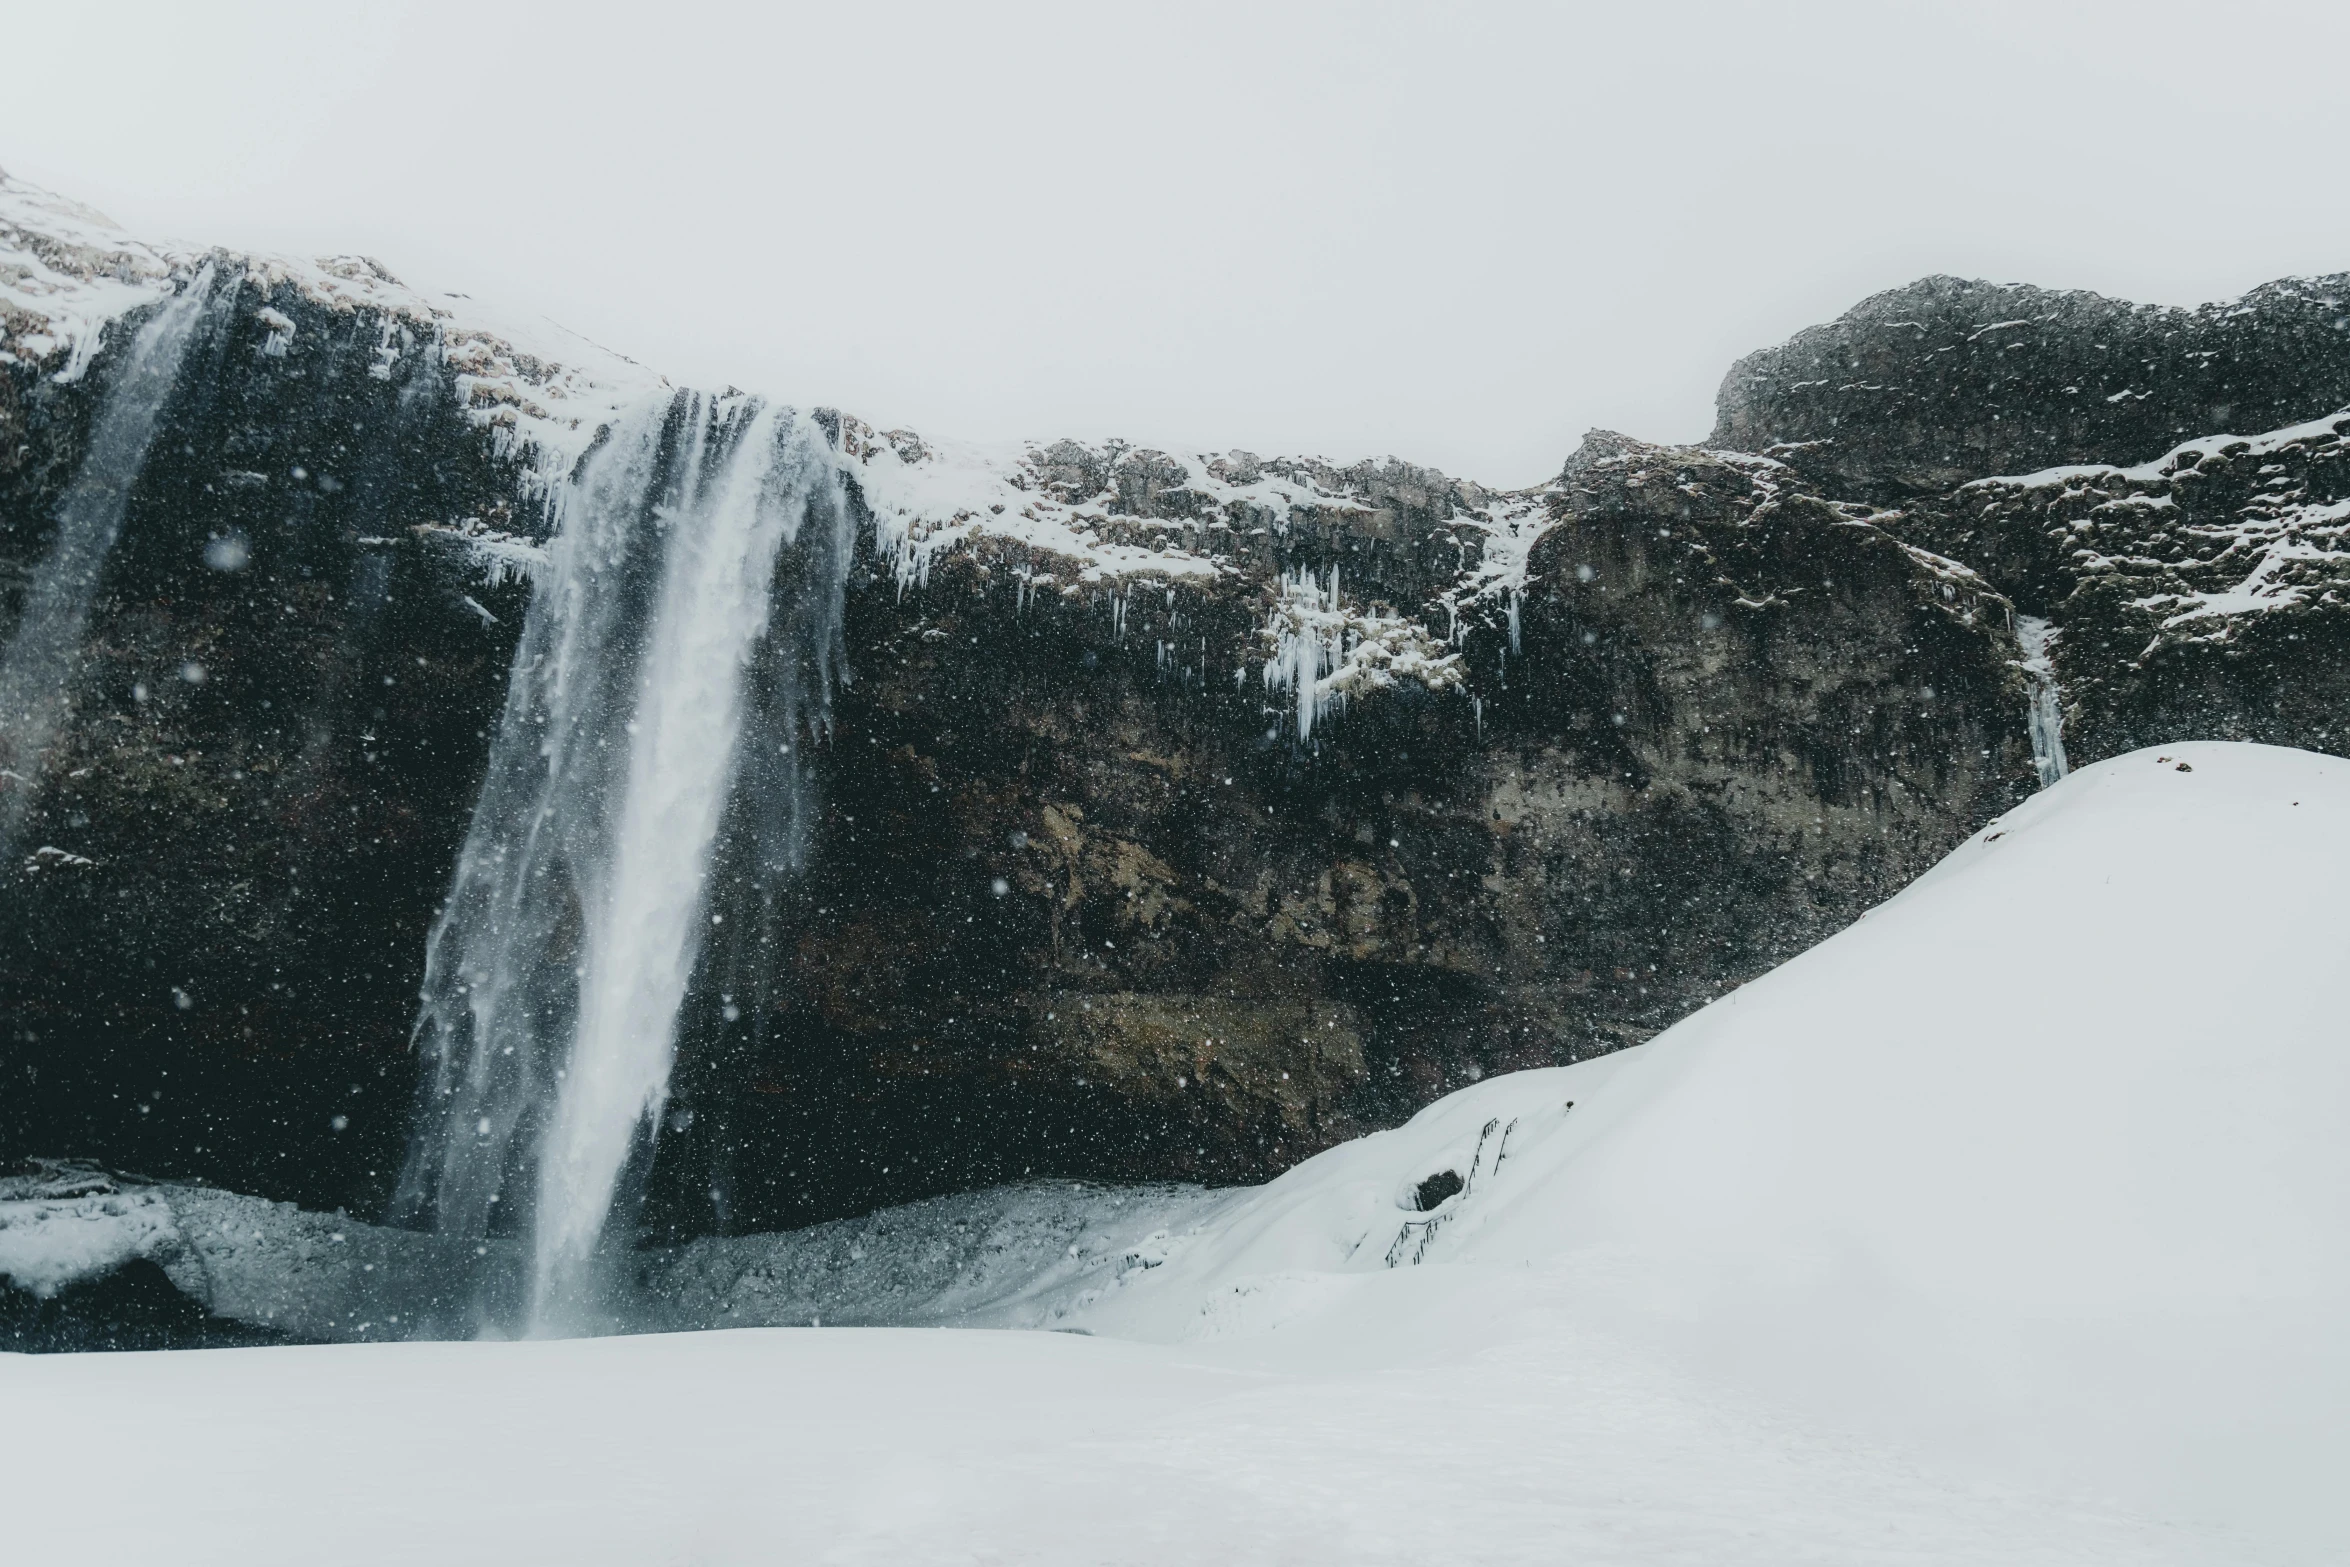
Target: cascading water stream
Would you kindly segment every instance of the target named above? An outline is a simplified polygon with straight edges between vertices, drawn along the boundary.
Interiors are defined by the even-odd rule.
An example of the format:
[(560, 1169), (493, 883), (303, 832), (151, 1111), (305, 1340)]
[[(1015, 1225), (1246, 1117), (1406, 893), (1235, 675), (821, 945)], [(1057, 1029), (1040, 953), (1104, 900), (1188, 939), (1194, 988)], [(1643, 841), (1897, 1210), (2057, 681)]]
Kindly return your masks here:
[(393, 1207), (395, 1218), (457, 1235), (532, 1234), (529, 1323), (534, 1332), (593, 1325), (597, 1247), (627, 1174), (650, 1148), (667, 1095), (682, 1009), (711, 934), (713, 862), (730, 821), (759, 838), (780, 817), (782, 850), (755, 858), (766, 895), (796, 868), (807, 832), (798, 738), (823, 726), (837, 653), (850, 536), (835, 463), (822, 431), (802, 415), (747, 399), (680, 394), (642, 409), (610, 431), (559, 494), (549, 563), (536, 587), (490, 766), (446, 907), (432, 937), (416, 1038), (427, 1069), (416, 1133)]
[(57, 509), (55, 540), (26, 587), (22, 609), (0, 660), (0, 864), (12, 856), (40, 778), (43, 757), (67, 708), (74, 663), (104, 566), (122, 531), (127, 508), (200, 320), (214, 301), (210, 265), (159, 307), (135, 333), (100, 407), (80, 469)]
[(2028, 728), (2040, 785), (2043, 789), (2064, 778), (2069, 770), (2062, 737), (2062, 698), (2053, 665), (2050, 647), (2057, 632), (2046, 618), (2018, 615), (2015, 622), (2018, 639), (2025, 656), (2020, 665), (2030, 685)]

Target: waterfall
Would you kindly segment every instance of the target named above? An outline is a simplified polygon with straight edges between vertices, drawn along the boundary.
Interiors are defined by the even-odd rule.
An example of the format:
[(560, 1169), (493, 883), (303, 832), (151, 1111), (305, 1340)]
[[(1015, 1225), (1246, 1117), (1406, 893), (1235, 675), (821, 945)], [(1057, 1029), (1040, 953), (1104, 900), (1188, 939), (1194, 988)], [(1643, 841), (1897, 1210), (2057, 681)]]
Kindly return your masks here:
[(823, 431), (803, 415), (748, 399), (679, 394), (641, 407), (610, 430), (556, 494), (554, 532), (513, 665), (507, 702), (448, 902), (431, 938), (415, 1040), (425, 1068), (418, 1122), (393, 1206), (395, 1219), (469, 1237), (532, 1235), (531, 1326), (540, 1331), (585, 1321), (593, 1312), (592, 1260), (628, 1174), (640, 1169), (661, 1122), (684, 1004), (711, 936), (738, 941), (712, 888), (724, 838), (758, 840), (747, 873), (767, 907), (804, 852), (809, 806), (800, 739), (826, 725), (851, 539), (838, 473)]
[(40, 778), (44, 755), (66, 710), (77, 654), (104, 566), (120, 535), (130, 500), (195, 331), (212, 298), (212, 268), (208, 265), (140, 325), (113, 377), (93, 426), (84, 458), (57, 510), (54, 542), (27, 585), (19, 617), (0, 659), (0, 864), (12, 856)]
[(2046, 617), (2016, 616), (2017, 637), (2025, 656), (2020, 665), (2030, 686), (2028, 729), (2040, 785), (2043, 789), (2065, 777), (2069, 769), (2063, 743), (2061, 694), (2051, 656), (2052, 643), (2058, 634)]

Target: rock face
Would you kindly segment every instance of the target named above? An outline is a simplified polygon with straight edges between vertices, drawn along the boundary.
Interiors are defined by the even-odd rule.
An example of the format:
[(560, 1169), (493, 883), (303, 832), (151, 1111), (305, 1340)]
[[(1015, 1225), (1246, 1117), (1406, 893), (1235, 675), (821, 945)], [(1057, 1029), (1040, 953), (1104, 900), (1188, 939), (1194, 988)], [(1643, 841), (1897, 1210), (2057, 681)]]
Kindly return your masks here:
[(2140, 463), (2206, 432), (2274, 430), (2350, 404), (2350, 274), (2272, 282), (2235, 301), (2183, 310), (2131, 304), (2088, 293), (1936, 277), (1873, 296), (1837, 320), (1737, 361), (1723, 383), (1711, 445), (1781, 455), (1834, 494), (1891, 503), (1916, 495), (1938, 495), (1976, 478), (2025, 473), (2065, 463)]
[(2182, 311), (2130, 305), (2093, 295), (1935, 278), (1870, 298), (1838, 320), (1739, 361), (1721, 388), (1716, 444), (1777, 453), (1829, 494), (1900, 505), (1896, 534), (1973, 565), (2026, 612), (2053, 621), (2052, 661), (2064, 695), (2066, 746), (2080, 763), (2171, 740), (2224, 737), (2339, 750), (2349, 657), (2343, 437), (2350, 405), (2350, 274), (2267, 283), (2239, 300)]
[[(1024, 550), (960, 552), (901, 601), (881, 578), (852, 585), (849, 686), (822, 772), (830, 801), (764, 1045), (706, 1016), (679, 1090), (692, 1122), (670, 1139), (674, 1223), (707, 1226), (713, 1188), (738, 1212), (787, 1219), (899, 1193), (907, 1164), (954, 1185), (1048, 1169), (1099, 1178), (1254, 1179), (1487, 1073), (1589, 1055), (1633, 1042), (1813, 942), (1908, 881), (1972, 826), (2028, 791), (2031, 767), (2006, 603), (1969, 572), (1899, 543), (1858, 508), (1822, 503), (1781, 466), (1601, 438), (1543, 495), (1514, 651), (1505, 626), (1468, 639), (1455, 687), (1407, 683), (1379, 691), (1299, 740), (1292, 701), (1264, 688), (1257, 626), (1277, 611), (1278, 572), (1346, 549), (1346, 533), (1266, 538), (1273, 575), (1140, 592), (1021, 596), (1022, 573), (1052, 564)], [(1374, 541), (1406, 564), (1451, 531), (1431, 509)]]
[[(486, 727), (495, 722), (523, 597), (450, 572), (448, 553), (398, 543), (411, 521), (510, 510), (512, 476), (462, 414), (445, 365), (415, 345), (384, 362), (380, 318), (320, 308), (293, 289), (231, 288), (206, 312), (91, 605), (62, 725), (39, 768), (0, 908), (8, 1066), (1, 1137), (12, 1150), (88, 1149), (329, 1206), (348, 1200), (353, 1174), (397, 1159), (410, 1083), (403, 1058), (428, 926), (478, 786)], [(49, 552), (58, 497), (74, 476), (118, 343), (113, 334), (85, 378), (64, 384), (10, 367), (24, 416), (23, 459), (0, 490), (0, 578), (11, 613)], [(273, 352), (270, 316), (292, 323), (291, 341)]]
[[(2339, 443), (2332, 430), (2135, 469), (1958, 489), (2054, 442), (2125, 441), (2189, 405), (2167, 374), (2086, 420), (1985, 360), (1899, 399), (1799, 389), (1811, 337), (1741, 364), (1725, 391), (1725, 438), (1781, 457), (1589, 437), (1550, 485), (1505, 495), (1395, 460), (1354, 465), (1065, 442), (980, 454), (823, 412), (854, 525), (839, 689), (807, 775), (818, 806), (805, 867), (762, 924), (717, 875), (663, 1124), (640, 1186), (647, 1232), (670, 1239), (812, 1222), (936, 1193), (1048, 1175), (1113, 1181), (1258, 1179), (1483, 1075), (1631, 1044), (1854, 919), (2035, 786), (2017, 609), (2055, 619), (2071, 745), (2102, 755), (2163, 726), (2312, 742), (2346, 664), (2330, 607)], [(19, 822), (0, 911), (0, 1156), (68, 1153), (326, 1208), (381, 1212), (407, 1140), (418, 1067), (409, 1045), (427, 943), (479, 790), (563, 477), (629, 400), (668, 393), (649, 373), (586, 351), (523, 351), (365, 266), (158, 254), (5, 186), (20, 262), (0, 368), (0, 633), (19, 624), (133, 333), (170, 286), (213, 290), (88, 610), (54, 740), (7, 779)], [(2293, 369), (2203, 366), (2192, 396), (2282, 408), (2333, 360), (2316, 286), (2274, 286), (2251, 316), (2193, 315), (2229, 341), (2300, 343)], [(2227, 612), (2224, 648), (2164, 617), (2228, 602), (2230, 573), (2256, 555), (2306, 611), (2296, 628)], [(2040, 295), (2050, 376), (2152, 314)], [(1872, 365), (1917, 337), (1883, 299), (1826, 331)], [(2015, 293), (1932, 280), (1932, 344)], [(2173, 523), (2160, 569), (2103, 540), (2146, 539), (2169, 504), (2239, 541), (2220, 550)], [(2272, 701), (2288, 667), (2311, 682), (2306, 712)], [(1980, 461), (1943, 432), (2000, 426)]]
[(2061, 628), (2053, 659), (2066, 696), (2068, 741), (2088, 760), (2184, 738), (2240, 739), (2339, 750), (2350, 699), (2350, 410), (2250, 439), (2223, 436), (2195, 441), (2140, 467), (2078, 466), (2023, 478), (1978, 481), (1941, 502), (1916, 508), (1907, 530), (1975, 559)]

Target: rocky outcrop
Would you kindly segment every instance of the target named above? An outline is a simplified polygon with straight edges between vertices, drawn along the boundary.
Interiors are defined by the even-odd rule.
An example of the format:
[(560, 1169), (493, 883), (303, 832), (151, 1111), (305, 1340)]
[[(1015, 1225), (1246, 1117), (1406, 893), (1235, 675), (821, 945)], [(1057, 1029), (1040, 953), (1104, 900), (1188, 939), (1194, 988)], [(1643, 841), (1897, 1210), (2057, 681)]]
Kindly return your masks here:
[(2350, 404), (2350, 274), (2271, 282), (2237, 300), (2185, 310), (2130, 304), (2097, 295), (1937, 276), (1870, 297), (1836, 320), (1739, 360), (1722, 383), (1712, 446), (1780, 455), (1833, 494), (1887, 503), (1918, 495), (1938, 495), (1974, 479), (2075, 463), (2138, 464), (2208, 431), (2268, 431)]
[[(1028, 585), (1055, 562), (1014, 545), (947, 554), (901, 600), (875, 560), (850, 592), (849, 685), (820, 771), (828, 799), (769, 1017), (700, 1015), (690, 1026), (656, 1205), (676, 1227), (793, 1221), (915, 1190), (1055, 1171), (1101, 1178), (1254, 1179), (1490, 1072), (1581, 1057), (1633, 1042), (1846, 923), (2029, 789), (2032, 773), (2007, 603), (1970, 572), (1897, 541), (1863, 508), (1824, 503), (1782, 466), (1600, 437), (1530, 507), (1542, 530), (1516, 598), (1457, 652), (1457, 683), (1397, 682), (1299, 736), (1294, 701), (1263, 678), (1277, 574), (1037, 595)], [(1278, 574), (1291, 540), (1263, 542)]]
[(1723, 384), (1715, 444), (1775, 453), (1828, 495), (1900, 506), (1884, 525), (1907, 540), (1970, 564), (2027, 612), (2052, 622), (2049, 659), (2061, 692), (2065, 748), (2081, 763), (2151, 744), (2222, 737), (2339, 750), (2350, 665), (2343, 624), (2341, 409), (2350, 404), (2350, 275), (2272, 282), (2235, 301), (2182, 310), (2130, 305), (2092, 295), (1933, 277), (1868, 299), (1838, 320), (1739, 361)]
[(2060, 630), (2051, 651), (2065, 700), (2067, 743), (2085, 761), (2184, 739), (2242, 739), (2339, 751), (2350, 728), (2350, 446), (2350, 410), (2252, 438), (2222, 436), (2193, 441), (2141, 467), (2079, 466), (1970, 484), (1941, 502), (1912, 507), (1905, 530), (1978, 562)]

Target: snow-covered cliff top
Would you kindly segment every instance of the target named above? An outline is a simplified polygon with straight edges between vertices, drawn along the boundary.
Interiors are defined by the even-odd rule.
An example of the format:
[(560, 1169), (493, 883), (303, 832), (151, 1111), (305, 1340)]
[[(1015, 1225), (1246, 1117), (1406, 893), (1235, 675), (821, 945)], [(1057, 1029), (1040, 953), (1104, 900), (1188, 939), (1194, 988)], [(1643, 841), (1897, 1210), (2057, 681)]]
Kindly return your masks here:
[[(102, 214), (0, 171), (0, 364), (26, 362), (70, 380), (84, 371), (100, 349), (107, 324), (162, 299), (204, 263), (240, 268), (259, 315), (282, 286), (335, 312), (373, 311), (432, 340), (457, 374), (459, 392), (482, 422), (510, 432), (551, 467), (568, 465), (620, 408), (667, 385), (657, 373), (541, 318), (504, 316), (452, 296), (433, 298), (410, 288), (368, 257), (336, 256), (305, 260), (134, 238)], [(276, 331), (293, 330), (281, 313), (266, 318)]]
[[(1440, 689), (1459, 680), (1435, 646), (1458, 638), (1464, 611), (1497, 608), (1525, 584), (1525, 555), (1548, 521), (1541, 490), (1502, 494), (1390, 459), (1342, 466), (1317, 458), (1261, 459), (1248, 452), (1168, 452), (1121, 443), (1028, 442), (992, 447), (944, 441), (843, 416), (842, 447), (903, 587), (922, 585), (940, 555), (990, 542), (1034, 552), (1020, 570), (1024, 593), (1143, 588), (1265, 574), (1255, 540), (1309, 518), (1382, 526), (1398, 497), (1463, 531), (1461, 578), (1426, 605), (1340, 605), (1324, 667), (1337, 692), (1413, 675)], [(99, 353), (109, 324), (162, 299), (204, 265), (240, 269), (255, 313), (283, 341), (299, 327), (269, 303), (285, 288), (330, 311), (379, 313), (388, 355), (421, 346), (449, 364), (467, 408), (547, 483), (565, 473), (623, 407), (672, 390), (660, 374), (542, 318), (498, 312), (470, 299), (422, 294), (367, 257), (290, 258), (139, 240), (96, 212), (0, 171), (0, 363), (27, 363), (63, 380), (79, 376)], [(529, 569), (532, 545), (450, 518), (491, 570)], [(1414, 618), (1442, 607), (1450, 624), (1435, 634)], [(1261, 583), (1269, 608), (1295, 596)], [(1334, 601), (1345, 585), (1325, 582), (1316, 592)], [(1376, 671), (1354, 655), (1370, 643)]]

